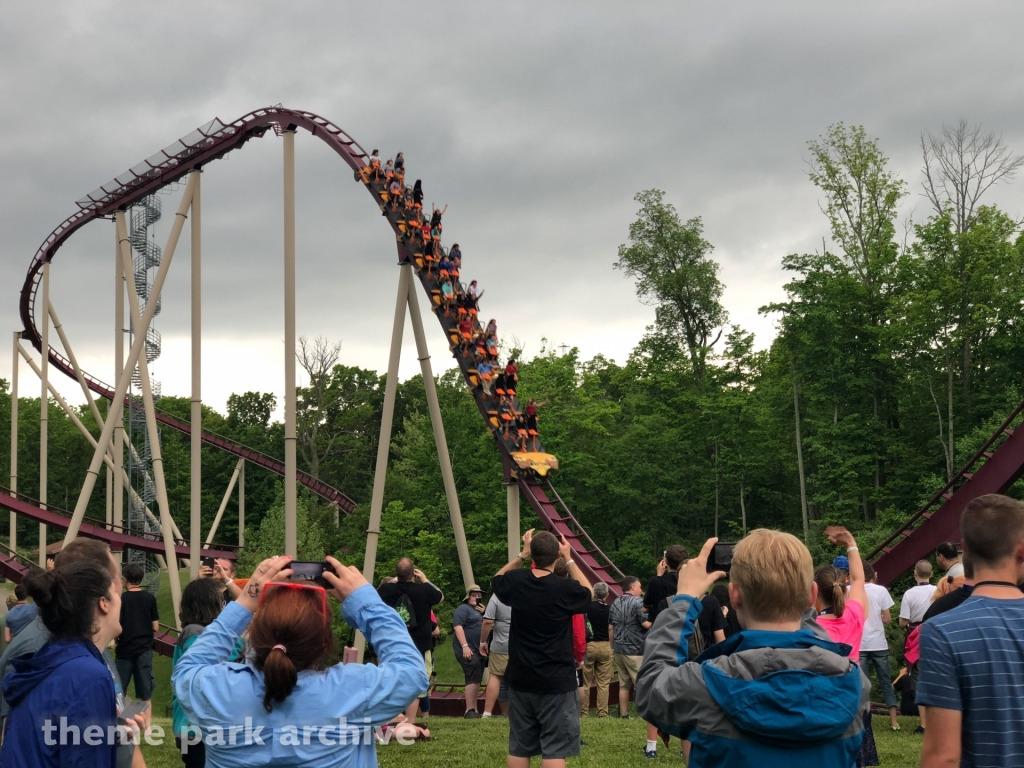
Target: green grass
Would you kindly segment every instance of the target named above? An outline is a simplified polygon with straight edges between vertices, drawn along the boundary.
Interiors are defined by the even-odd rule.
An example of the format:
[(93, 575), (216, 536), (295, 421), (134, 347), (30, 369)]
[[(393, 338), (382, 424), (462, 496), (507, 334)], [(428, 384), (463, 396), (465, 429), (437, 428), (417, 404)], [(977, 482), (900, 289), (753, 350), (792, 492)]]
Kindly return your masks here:
[[(487, 720), (467, 721), (460, 718), (435, 718), (429, 718), (433, 741), (405, 746), (395, 743), (378, 748), (379, 763), (384, 768), (475, 768), (506, 765), (508, 724), (506, 720)], [(645, 740), (645, 725), (641, 720), (599, 719), (592, 717), (582, 720), (583, 739), (587, 743), (579, 757), (568, 761), (569, 768), (637, 768), (652, 764), (641, 755)], [(881, 765), (887, 768), (917, 768), (923, 739), (911, 733), (918, 723), (917, 718), (900, 718), (903, 731), (896, 733), (888, 731), (888, 717), (875, 717), (874, 724)], [(171, 738), (161, 747), (143, 745), (143, 752), (149, 768), (178, 768), (182, 763)], [(659, 761), (682, 766), (678, 741), (673, 739), (668, 749), (659, 741)], [(156, 721), (169, 732), (170, 720)], [(541, 760), (535, 759), (532, 764), (539, 765)]]

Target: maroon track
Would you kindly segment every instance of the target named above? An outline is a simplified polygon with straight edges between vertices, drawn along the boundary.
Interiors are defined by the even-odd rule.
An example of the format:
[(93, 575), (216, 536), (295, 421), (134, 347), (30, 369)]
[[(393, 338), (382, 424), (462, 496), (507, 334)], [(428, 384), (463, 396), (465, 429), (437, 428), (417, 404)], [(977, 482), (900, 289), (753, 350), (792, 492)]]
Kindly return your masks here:
[[(238, 148), (251, 139), (262, 137), (269, 130), (292, 130), (300, 128), (323, 140), (355, 171), (365, 168), (368, 155), (354, 139), (329, 121), (312, 113), (278, 107), (268, 107), (250, 113), (228, 124), (215, 119), (78, 201), (79, 211), (60, 224), (46, 239), (32, 259), (21, 293), (19, 309), (24, 329), (21, 335), (42, 352), (40, 335), (35, 323), (36, 301), (43, 263), (51, 262), (64, 241), (89, 221), (107, 217)], [(514, 468), (510, 446), (491, 428), (506, 467), (506, 479), (516, 481), (526, 499), (548, 530), (565, 535), (574, 550), (574, 560), (592, 582), (605, 581), (616, 595), (622, 574), (588, 535), (548, 481), (541, 481)], [(220, 436), (203, 431), (203, 442), (245, 458), (281, 475), (284, 467), (279, 461)], [(311, 490), (349, 513), (355, 504), (342, 493), (299, 472), (299, 481)], [(89, 533), (112, 543), (145, 550), (149, 541), (92, 525)], [(0, 493), (0, 507), (19, 506), (14, 511), (47, 523), (53, 513)], [(478, 387), (470, 390), (489, 428), (492, 405)], [(89, 389), (104, 397), (113, 398), (113, 388), (83, 371)], [(70, 362), (51, 347), (48, 351), (49, 360), (66, 375), (75, 378)], [(166, 414), (157, 413), (158, 421), (185, 434), (191, 433), (189, 425)], [(473, 380), (470, 360), (456, 356), (468, 384)], [(401, 241), (398, 245), (400, 262), (413, 262), (413, 255)], [(419, 281), (431, 300), (431, 281), (421, 272)], [(447, 336), (452, 324), (436, 313)], [(395, 219), (387, 217), (397, 235), (399, 231)], [(367, 188), (379, 206), (377, 194), (369, 184)], [(10, 568), (14, 578), (17, 565), (1, 566)], [(82, 535), (90, 535), (83, 524)], [(56, 518), (48, 524), (61, 525)]]
[(960, 515), (971, 500), (992, 493), (1005, 493), (1024, 473), (1024, 431), (1021, 424), (1024, 408), (1022, 402), (956, 476), (926, 504), (868, 556), (877, 572), (879, 584), (887, 585), (914, 566), (918, 560), (927, 559), (942, 541), (960, 541)]

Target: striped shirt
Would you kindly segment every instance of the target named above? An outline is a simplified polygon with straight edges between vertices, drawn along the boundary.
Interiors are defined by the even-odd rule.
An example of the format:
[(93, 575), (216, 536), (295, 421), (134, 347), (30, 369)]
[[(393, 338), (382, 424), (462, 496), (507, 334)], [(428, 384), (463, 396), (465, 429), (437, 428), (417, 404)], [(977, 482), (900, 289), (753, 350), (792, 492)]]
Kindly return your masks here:
[(917, 704), (962, 712), (961, 765), (965, 768), (1010, 768), (1024, 765), (1024, 677), (1024, 599), (1004, 600), (973, 596), (959, 606), (924, 623), (921, 627), (921, 670), (917, 693)]

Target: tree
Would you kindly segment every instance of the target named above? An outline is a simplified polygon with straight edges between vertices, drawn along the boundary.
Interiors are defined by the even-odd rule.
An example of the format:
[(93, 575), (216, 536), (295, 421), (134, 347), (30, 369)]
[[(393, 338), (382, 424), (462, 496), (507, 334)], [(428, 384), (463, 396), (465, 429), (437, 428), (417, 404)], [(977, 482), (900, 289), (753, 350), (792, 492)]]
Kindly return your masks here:
[(807, 144), (812, 154), (809, 175), (810, 180), (825, 193), (826, 203), (823, 209), (830, 221), (832, 238), (839, 245), (846, 261), (873, 292), (884, 279), (896, 255), (893, 234), (898, 202), (905, 194), (905, 183), (886, 168), (888, 161), (879, 149), (877, 140), (869, 138), (862, 126), (848, 128), (842, 122), (828, 128), (825, 135)]
[(331, 373), (339, 358), (341, 346), (340, 342), (331, 343), (326, 338), (318, 336), (311, 342), (303, 335), (299, 339), (300, 348), (296, 355), (299, 363), (309, 378), (309, 387), (299, 388), (297, 408), (297, 429), (299, 450), (311, 476), (319, 479), (321, 462), (331, 453), (337, 434), (321, 436), (321, 430), (329, 421), (329, 413), (335, 404), (335, 397), (330, 391), (330, 381)]
[(657, 332), (685, 345), (695, 374), (703, 381), (708, 353), (721, 336), (721, 330), (712, 340), (712, 334), (727, 321), (727, 314), (720, 302), (724, 287), (718, 277), (719, 266), (709, 255), (714, 247), (703, 238), (703, 226), (699, 216), (682, 223), (674, 207), (664, 201), (664, 193), (656, 188), (637, 193), (634, 199), (642, 204), (637, 219), (629, 227), (629, 244), (619, 245), (616, 267), (637, 280), (636, 290), (640, 300), (655, 307)]
[(240, 395), (234, 394), (230, 395), (227, 401), (228, 421), (231, 426), (250, 426), (266, 428), (269, 424), (271, 415), (277, 404), (276, 396), (271, 393), (246, 392)]
[(960, 235), (966, 232), (975, 224), (981, 197), (995, 184), (1012, 181), (1024, 163), (1024, 155), (1014, 155), (1004, 143), (1001, 136), (991, 132), (982, 135), (982, 125), (969, 126), (967, 119), (962, 119), (954, 126), (943, 125), (937, 136), (930, 133), (921, 134), (921, 145), (924, 165), (922, 185), (936, 216), (943, 216), (949, 208), (954, 231)]

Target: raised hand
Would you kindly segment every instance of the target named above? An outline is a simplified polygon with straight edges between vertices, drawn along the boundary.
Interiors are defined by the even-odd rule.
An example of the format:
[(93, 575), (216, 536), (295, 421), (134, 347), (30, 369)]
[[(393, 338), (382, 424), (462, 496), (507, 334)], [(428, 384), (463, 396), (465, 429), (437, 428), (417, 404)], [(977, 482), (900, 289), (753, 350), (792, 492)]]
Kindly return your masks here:
[(292, 557), (285, 555), (268, 558), (259, 564), (236, 600), (236, 601), (252, 613), (257, 609), (259, 598), (264, 587), (267, 583), (285, 581), (293, 573), (289, 567)]
[(323, 575), (325, 579), (333, 588), (335, 596), (342, 602), (353, 592), (357, 589), (368, 584), (361, 571), (356, 566), (345, 566), (332, 556), (327, 556), (326, 560), (332, 567), (335, 572), (325, 571)]
[(559, 534), (559, 556), (567, 562), (573, 559), (572, 556), (572, 550), (571, 546), (563, 534)]
[(714, 583), (720, 579), (725, 578), (727, 574), (721, 571), (710, 573), (706, 571), (708, 558), (718, 538), (711, 538), (706, 541), (698, 556), (687, 561), (678, 571), (677, 590), (677, 595), (685, 595), (700, 599)]
[(425, 583), (429, 581), (425, 575), (422, 571), (418, 569), (414, 569), (413, 573), (415, 578), (421, 583)]
[(830, 526), (824, 529), (825, 535), (829, 538), (830, 542), (834, 544), (846, 547), (851, 547), (856, 546), (855, 538), (844, 526)]
[(530, 556), (530, 546), (535, 529), (530, 529), (523, 535), (522, 539), (524, 544), (523, 553), (523, 557), (526, 558)]

